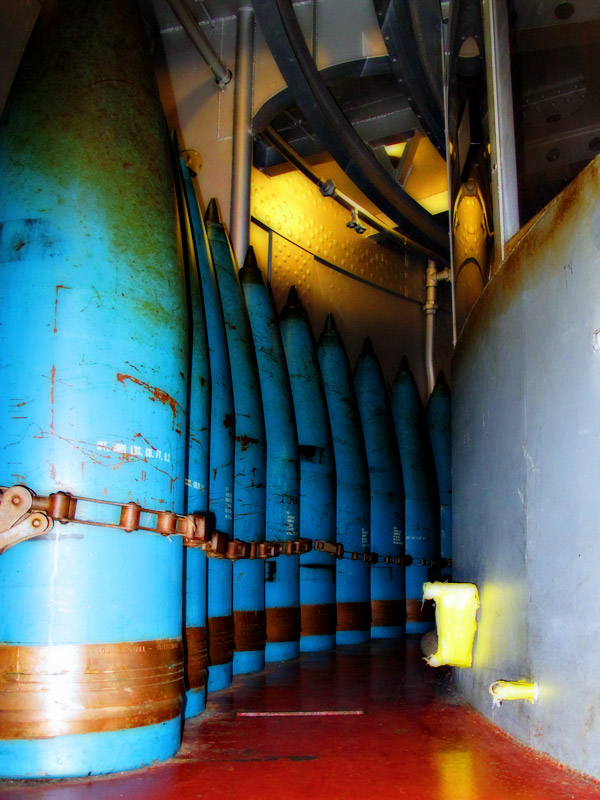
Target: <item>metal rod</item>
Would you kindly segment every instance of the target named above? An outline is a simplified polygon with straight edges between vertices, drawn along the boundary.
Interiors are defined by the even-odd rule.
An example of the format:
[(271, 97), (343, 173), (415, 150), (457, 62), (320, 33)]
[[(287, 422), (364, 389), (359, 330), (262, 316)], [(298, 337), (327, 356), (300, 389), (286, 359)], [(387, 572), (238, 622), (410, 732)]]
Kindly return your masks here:
[(438, 272), (435, 260), (429, 259), (426, 271), (426, 302), (424, 306), (426, 317), (425, 346), (425, 362), (428, 387), (428, 393), (430, 396), (435, 386), (436, 379), (434, 365), (435, 316), (438, 310), (437, 299), (437, 285), (440, 281), (445, 280), (452, 281), (452, 276), (450, 267)]
[(505, 244), (519, 229), (518, 194), (510, 56), (508, 14), (505, 3), (483, 0), (482, 7), (484, 30), (489, 124), (492, 166), (492, 183), (495, 253), (495, 271), (499, 268), (505, 256)]
[(273, 249), (273, 232), (270, 228), (268, 231), (268, 250), (267, 273), (267, 280), (270, 285), (272, 278)]
[(227, 84), (231, 81), (232, 73), (221, 60), (210, 42), (201, 29), (196, 19), (188, 7), (184, 0), (169, 0), (170, 5), (177, 18), (188, 36), (204, 60), (211, 70), (220, 89), (224, 89)]
[(373, 215), (335, 187), (334, 181), (321, 179), (312, 169), (308, 162), (283, 139), (272, 126), (268, 126), (261, 135), (271, 143), (289, 163), (297, 169), (319, 188), (324, 197), (330, 197), (349, 211), (355, 210), (358, 218), (391, 240), (402, 246), (443, 263), (448, 263), (440, 255), (387, 226)]
[(233, 126), (232, 181), (230, 230), (233, 250), (239, 264), (243, 264), (249, 244), (250, 206), (250, 181), (252, 161), (252, 111), (255, 17), (251, 7), (243, 7), (237, 11), (236, 73), (234, 89)]

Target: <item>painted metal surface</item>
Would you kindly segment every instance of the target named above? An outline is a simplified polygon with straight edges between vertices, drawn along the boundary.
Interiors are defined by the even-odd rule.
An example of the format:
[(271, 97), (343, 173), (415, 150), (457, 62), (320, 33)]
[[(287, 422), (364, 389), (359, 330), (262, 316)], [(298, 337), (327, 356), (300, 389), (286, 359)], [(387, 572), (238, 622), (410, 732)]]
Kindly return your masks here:
[[(350, 367), (344, 346), (332, 315), (328, 316), (317, 345), (317, 352), (324, 388), (332, 434), (336, 476), (336, 540), (342, 544), (345, 551), (361, 554), (370, 549), (370, 501), (369, 474), (359, 412)], [(337, 644), (352, 644), (368, 640), (371, 622), (370, 595), (370, 568), (365, 562), (347, 557), (336, 562)]]
[(121, 796), (133, 800), (162, 800), (166, 797), (194, 800), (200, 795), (208, 800), (297, 800), (331, 798), (347, 800), (406, 797), (415, 800), (569, 800), (598, 800), (600, 786), (510, 740), (468, 707), (448, 685), (448, 670), (427, 668), (415, 640), (393, 646), (383, 642), (343, 648), (331, 653), (303, 654), (299, 660), (268, 666), (264, 673), (237, 679), (236, 687), (209, 698), (209, 715), (186, 726), (181, 752), (169, 762), (127, 775), (101, 780), (84, 779), (53, 784), (12, 783), (1, 787), (3, 800), (112, 800)]
[(443, 156), (445, 151), (444, 115), (442, 97), (442, 22), (439, 3), (434, 0), (375, 0), (378, 21), (389, 53), (393, 71), (423, 129)]
[[(280, 316), (280, 327), (292, 392), (300, 452), (300, 536), (308, 538), (335, 542), (335, 470), (332, 439), (325, 396), (311, 326), (296, 291), (293, 286)], [(305, 652), (332, 649), (335, 644), (336, 601), (335, 586), (335, 566), (330, 556), (314, 550), (300, 557), (300, 583), (301, 627), (300, 650)]]
[[(213, 262), (204, 225), (190, 173), (187, 167), (181, 171), (187, 211), (193, 238), (203, 298), (210, 370), (211, 400), (210, 405), (208, 511), (216, 529), (231, 536), (233, 528), (233, 466), (235, 421), (230, 367), (223, 315)], [(232, 599), (232, 563), (225, 559), (209, 559), (207, 567), (208, 596), (207, 601), (207, 617), (209, 650), (208, 691), (218, 691), (231, 683), (233, 639)]]
[[(299, 536), (300, 475), (298, 441), (292, 393), (276, 311), (270, 292), (265, 285), (252, 248), (250, 248), (244, 266), (238, 274), (246, 301), (257, 360), (266, 425), (267, 464), (266, 471), (266, 540), (286, 542)], [(283, 556), (265, 563), (265, 598), (267, 639), (265, 649), (265, 661), (278, 661), (297, 657), (299, 650), (300, 612), (299, 558)]]
[[(60, 490), (182, 511), (185, 444), (187, 346), (185, 283), (177, 246), (172, 180), (162, 114), (146, 49), (145, 35), (134, 2), (64, 0), (45, 7), (25, 55), (1, 122), (0, 149), (3, 189), (0, 196), (2, 295), (0, 300), (3, 383), (0, 392), (3, 412), (0, 433), (3, 449), (2, 484), (25, 483), (41, 494)], [(83, 647), (133, 643), (135, 669), (142, 669), (152, 654), (139, 643), (177, 641), (178, 647), (170, 650), (174, 666), (181, 657), (182, 543), (159, 537), (73, 524), (17, 546), (0, 557), (0, 641), (21, 648), (24, 658), (48, 647), (55, 655), (51, 672), (69, 672), (63, 645)], [(5, 740), (0, 749), (0, 774), (6, 777), (91, 774), (131, 768), (173, 755), (179, 745), (179, 701), (160, 721), (120, 730), (104, 730), (90, 721), (85, 733), (69, 734), (68, 724), (59, 736)], [(59, 681), (53, 683), (54, 701), (49, 712), (54, 720), (67, 719), (73, 709), (61, 702)], [(9, 692), (0, 694), (0, 704), (9, 702)], [(139, 131), (144, 130), (144, 148), (139, 147)]]
[[(440, 501), (440, 554), (442, 559), (452, 559), (452, 472), (451, 449), (451, 392), (445, 380), (444, 374), (440, 371), (433, 391), (430, 396), (426, 411), (426, 418), (436, 471), (438, 489)], [(442, 571), (442, 579), (451, 579), (452, 573), (451, 567), (443, 566)]]
[[(209, 242), (214, 262), (225, 325), (232, 379), (235, 415), (233, 534), (235, 538), (245, 541), (264, 541), (265, 531), (266, 439), (259, 377), (249, 318), (229, 239), (220, 219), (216, 202), (211, 199), (205, 217)], [(233, 607), (235, 648), (233, 658), (233, 674), (257, 671), (264, 667), (265, 613), (264, 565), (261, 560), (242, 560), (233, 564)]]
[(406, 551), (413, 558), (413, 562), (406, 570), (407, 633), (424, 633), (433, 627), (433, 609), (430, 603), (422, 604), (422, 586), (426, 581), (438, 579), (438, 572), (428, 562), (439, 559), (440, 545), (439, 522), (439, 498), (432, 452), (423, 407), (407, 359), (403, 358), (393, 383), (390, 398), (400, 455), (405, 495), (405, 525)]
[[(400, 458), (386, 383), (370, 340), (367, 337), (354, 371), (354, 384), (364, 439), (369, 473), (370, 493), (370, 549), (381, 555), (403, 556), (405, 551), (404, 528), (404, 505), (405, 501)], [(370, 568), (371, 614), (371, 638), (392, 638), (404, 635), (406, 614), (405, 567), (384, 564), (381, 560)]]
[[(198, 243), (190, 224), (183, 192), (183, 175), (189, 171), (185, 161), (179, 154), (179, 146), (175, 135), (172, 143), (175, 159), (175, 178), (186, 273), (190, 345), (188, 372), (188, 412), (186, 429), (187, 445), (184, 498), (184, 514), (208, 513), (209, 453), (211, 383), (206, 325), (198, 269), (198, 246), (207, 249), (204, 241)], [(184, 718), (191, 718), (205, 708), (208, 659), (207, 638), (207, 556), (200, 548), (185, 548), (183, 556), (185, 588), (184, 603), (184, 646), (186, 691), (184, 703)]]
[[(599, 776), (600, 728), (596, 722), (598, 706), (596, 642), (600, 601), (595, 590), (600, 542), (596, 533), (600, 502), (596, 479), (599, 469), (597, 398), (600, 394), (599, 346), (600, 164), (597, 158), (543, 210), (514, 246), (506, 262), (484, 290), (460, 338), (453, 366), (453, 431), (454, 533), (453, 560), (456, 579), (476, 581), (480, 589), (481, 609), (472, 670), (456, 677), (468, 700), (508, 732), (577, 769)], [(505, 703), (493, 711), (486, 690), (497, 680), (533, 679), (539, 684), (539, 700), (534, 705)]]

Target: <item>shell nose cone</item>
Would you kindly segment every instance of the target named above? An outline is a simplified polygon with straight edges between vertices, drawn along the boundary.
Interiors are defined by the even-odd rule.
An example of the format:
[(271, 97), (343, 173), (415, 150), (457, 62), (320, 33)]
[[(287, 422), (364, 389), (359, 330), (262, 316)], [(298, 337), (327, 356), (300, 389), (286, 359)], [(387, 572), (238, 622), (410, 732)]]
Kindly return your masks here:
[(248, 249), (243, 266), (239, 272), (239, 278), (242, 283), (263, 283), (262, 272), (258, 266), (257, 261), (253, 247), (251, 245)]
[(208, 204), (204, 218), (206, 223), (221, 223), (221, 219), (217, 203), (215, 198), (211, 198)]
[(288, 296), (285, 307), (288, 308), (299, 308), (302, 306), (296, 287), (292, 285), (289, 291)]
[(338, 331), (334, 316), (331, 313), (327, 315), (323, 331), (323, 334), (337, 334)]
[(407, 356), (403, 354), (399, 367), (399, 372), (411, 373), (409, 372), (411, 372)]
[(362, 353), (360, 353), (364, 356), (371, 356), (375, 355), (373, 346), (372, 341), (370, 337), (366, 337), (363, 344)]

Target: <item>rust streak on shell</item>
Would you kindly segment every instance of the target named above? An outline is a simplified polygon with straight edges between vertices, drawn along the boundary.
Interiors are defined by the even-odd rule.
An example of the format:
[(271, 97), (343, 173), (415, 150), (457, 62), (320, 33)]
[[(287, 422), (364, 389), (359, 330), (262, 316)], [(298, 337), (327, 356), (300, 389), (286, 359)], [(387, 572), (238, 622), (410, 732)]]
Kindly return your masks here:
[(247, 450), (249, 444), (253, 443), (258, 444), (259, 440), (245, 435), (240, 436), (235, 436), (236, 441), (241, 442), (241, 450), (243, 451)]
[(160, 388), (151, 386), (146, 382), (142, 381), (135, 377), (121, 373), (117, 373), (117, 380), (125, 386), (125, 381), (129, 380), (138, 385), (148, 390), (152, 395), (151, 400), (157, 400), (164, 405), (169, 405), (172, 411), (174, 420), (175, 420), (180, 408), (179, 403), (166, 392)]

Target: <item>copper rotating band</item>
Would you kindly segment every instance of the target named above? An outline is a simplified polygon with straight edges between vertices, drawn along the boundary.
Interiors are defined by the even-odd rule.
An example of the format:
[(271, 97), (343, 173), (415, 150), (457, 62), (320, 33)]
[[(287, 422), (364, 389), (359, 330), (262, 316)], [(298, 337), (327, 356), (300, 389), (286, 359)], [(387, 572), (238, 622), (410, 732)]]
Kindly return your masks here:
[(265, 645), (266, 635), (266, 616), (264, 611), (234, 611), (233, 615), (234, 623), (234, 638), (236, 651), (254, 651), (263, 649)]
[(301, 606), (301, 636), (335, 635), (336, 627), (336, 608), (335, 604), (307, 604)]
[(209, 664), (215, 666), (228, 663), (232, 661), (233, 644), (233, 619), (231, 615), (218, 617), (208, 617), (207, 623), (208, 629)]
[(372, 620), (371, 625), (374, 627), (396, 626), (405, 624), (406, 613), (405, 602), (396, 600), (371, 600), (371, 608)]
[(371, 610), (369, 602), (347, 602), (345, 603), (337, 603), (337, 630), (341, 631), (362, 630), (369, 630), (371, 623)]
[(187, 627), (184, 632), (184, 639), (183, 643), (184, 651), (184, 661), (186, 686), (190, 689), (202, 689), (206, 684), (208, 664), (208, 649), (207, 632), (205, 627)]
[(272, 643), (298, 641), (300, 632), (300, 607), (271, 607), (266, 609), (266, 626), (267, 642)]
[(180, 715), (184, 690), (182, 642), (179, 638), (150, 641), (98, 644), (76, 644), (39, 646), (0, 644), (0, 739), (42, 739), (63, 735), (113, 731), (162, 723)]
[(413, 622), (433, 622), (435, 618), (435, 607), (433, 601), (428, 600), (423, 603), (422, 598), (406, 598), (406, 620), (408, 623)]

